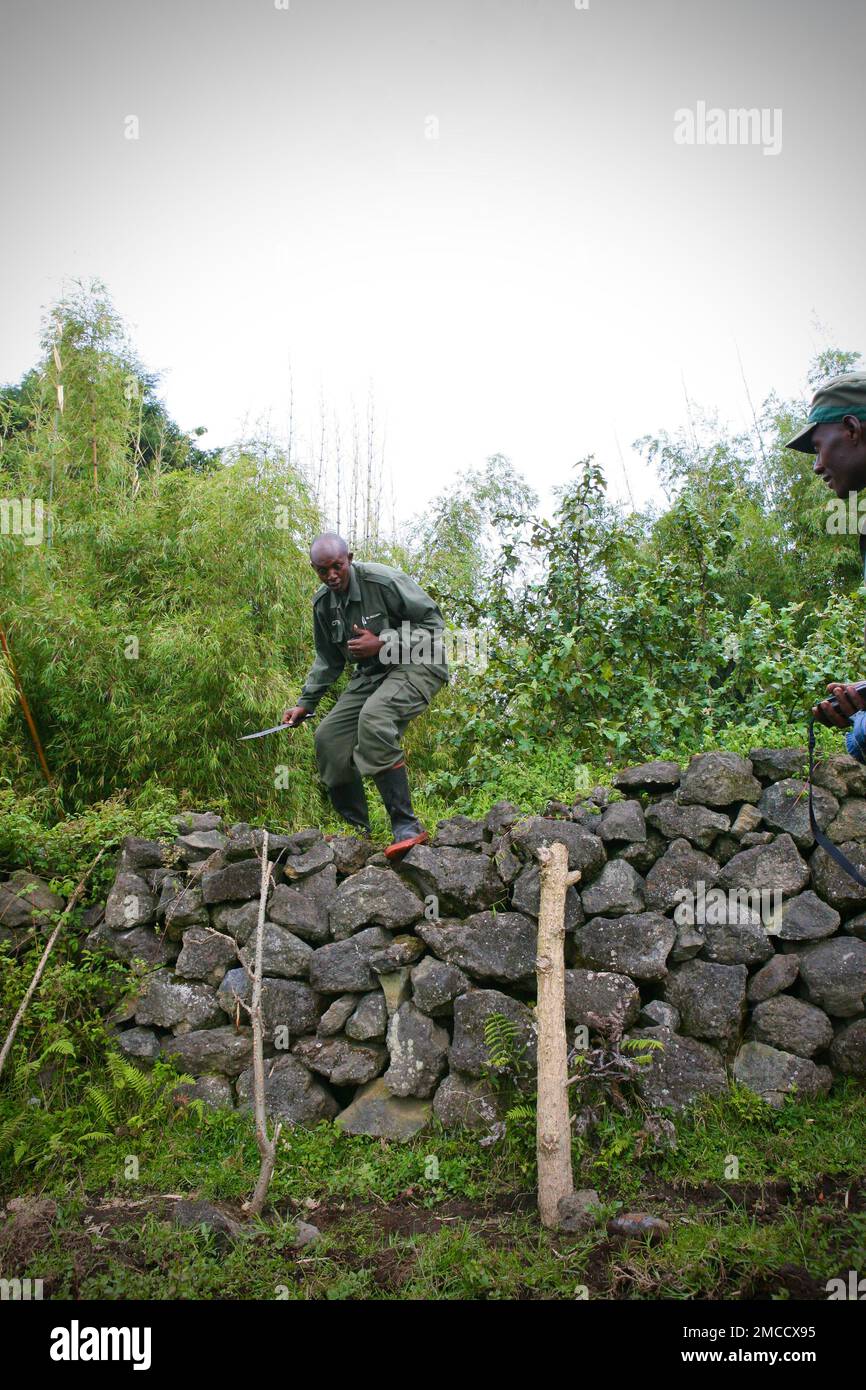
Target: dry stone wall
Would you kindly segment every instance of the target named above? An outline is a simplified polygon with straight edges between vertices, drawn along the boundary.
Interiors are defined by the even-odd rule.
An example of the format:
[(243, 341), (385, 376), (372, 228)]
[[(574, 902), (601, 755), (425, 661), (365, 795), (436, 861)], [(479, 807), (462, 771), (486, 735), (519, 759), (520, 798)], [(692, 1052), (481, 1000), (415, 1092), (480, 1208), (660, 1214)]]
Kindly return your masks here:
[[(309, 831), (269, 836), (272, 870), (263, 945), (268, 1107), (286, 1123), (306, 1125), (332, 1119), (348, 1132), (407, 1138), (431, 1120), (486, 1129), (498, 1118), (485, 1041), (485, 1020), (495, 1013), (506, 1015), (531, 1060), (534, 1050), (534, 970), (540, 845), (560, 839), (582, 877), (567, 897), (567, 1019), (594, 1037), (645, 1036), (661, 1041), (639, 1083), (652, 1106), (681, 1109), (702, 1093), (722, 1091), (733, 1077), (775, 1106), (789, 1094), (825, 1094), (838, 1074), (866, 1076), (866, 892), (811, 841), (803, 748), (696, 754), (685, 768), (663, 761), (630, 768), (571, 806), (550, 802), (539, 815), (499, 801), (482, 820), (456, 816), (439, 825), (430, 845), (415, 847), (396, 868), (360, 838)], [(127, 839), (107, 903), (89, 909), (87, 944), (139, 965), (141, 988), (122, 1018), (112, 1019), (121, 1052), (145, 1065), (164, 1055), (196, 1079), (184, 1091), (214, 1106), (250, 1107), (252, 1041), (245, 1009), (259, 897), (261, 831), (204, 813), (180, 817), (174, 843)], [(816, 775), (818, 824), (866, 870), (866, 767), (840, 754), (823, 761)], [(56, 904), (46, 886), (24, 872), (0, 885), (0, 930), (12, 937)]]

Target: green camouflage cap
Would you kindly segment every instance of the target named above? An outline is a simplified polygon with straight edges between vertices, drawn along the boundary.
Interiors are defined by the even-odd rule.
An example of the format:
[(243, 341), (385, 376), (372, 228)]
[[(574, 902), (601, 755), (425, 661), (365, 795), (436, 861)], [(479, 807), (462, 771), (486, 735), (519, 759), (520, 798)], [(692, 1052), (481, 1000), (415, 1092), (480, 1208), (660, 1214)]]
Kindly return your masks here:
[(828, 380), (814, 395), (809, 414), (807, 426), (786, 444), (787, 448), (809, 453), (815, 452), (812, 436), (815, 428), (822, 423), (841, 422), (845, 416), (851, 415), (866, 422), (866, 373), (847, 373)]

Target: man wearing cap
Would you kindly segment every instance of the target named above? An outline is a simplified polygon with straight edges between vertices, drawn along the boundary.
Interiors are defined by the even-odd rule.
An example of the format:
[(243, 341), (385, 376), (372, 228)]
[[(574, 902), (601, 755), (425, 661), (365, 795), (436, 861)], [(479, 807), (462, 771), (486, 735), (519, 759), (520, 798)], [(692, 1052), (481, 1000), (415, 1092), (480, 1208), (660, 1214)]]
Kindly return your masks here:
[[(786, 447), (815, 455), (814, 471), (841, 500), (866, 487), (866, 373), (846, 373), (827, 381), (814, 395), (806, 427), (787, 443)], [(813, 716), (824, 725), (848, 730), (846, 741), (849, 751), (861, 761), (866, 761), (866, 715), (859, 716), (866, 708), (866, 702), (853, 684), (834, 681), (827, 685), (829, 694), (837, 697), (838, 709), (824, 700), (813, 708)], [(866, 534), (860, 529), (859, 544), (866, 578)]]
[(402, 571), (375, 562), (355, 562), (345, 540), (332, 532), (320, 536), (311, 544), (310, 561), (322, 583), (312, 599), (316, 657), (296, 706), (284, 712), (283, 722), (294, 728), (310, 715), (349, 662), (355, 667), (345, 690), (315, 731), (318, 770), (337, 812), (367, 836), (371, 832), (363, 776), (373, 777), (391, 821), (393, 842), (384, 852), (392, 859), (429, 838), (413, 812), (401, 739), (411, 720), (425, 711), (434, 695), (447, 683), (449, 674), (443, 645), (444, 621), (434, 600)]

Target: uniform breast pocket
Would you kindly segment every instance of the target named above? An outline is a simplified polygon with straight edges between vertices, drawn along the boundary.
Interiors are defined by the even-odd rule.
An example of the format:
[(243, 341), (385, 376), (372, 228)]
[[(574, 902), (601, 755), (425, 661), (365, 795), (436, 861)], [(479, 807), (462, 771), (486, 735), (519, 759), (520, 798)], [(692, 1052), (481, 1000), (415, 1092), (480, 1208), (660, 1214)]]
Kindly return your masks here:
[(367, 615), (362, 615), (362, 626), (378, 636), (385, 628), (389, 626), (388, 615), (384, 612), (378, 611)]

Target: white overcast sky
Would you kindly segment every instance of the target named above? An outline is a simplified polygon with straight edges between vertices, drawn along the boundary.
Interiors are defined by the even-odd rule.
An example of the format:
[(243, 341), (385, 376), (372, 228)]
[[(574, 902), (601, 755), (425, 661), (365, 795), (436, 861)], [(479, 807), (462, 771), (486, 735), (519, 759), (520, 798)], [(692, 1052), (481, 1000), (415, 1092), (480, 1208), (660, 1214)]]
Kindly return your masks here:
[[(292, 0), (287, 10), (259, 0), (5, 0), (3, 26), (0, 380), (16, 380), (36, 359), (40, 315), (74, 276), (104, 279), (146, 365), (163, 372), (162, 396), (182, 427), (208, 426), (205, 445), (227, 444), (250, 422), (269, 416), (276, 430), (285, 422), (289, 360), (302, 424), (313, 422), (321, 389), (333, 409), (364, 402), (370, 381), (387, 428), (387, 457), (403, 516), (495, 452), (505, 453), (544, 494), (590, 451), (606, 466), (614, 496), (626, 493), (617, 439), (637, 502), (655, 491), (630, 443), (641, 434), (685, 423), (684, 392), (738, 427), (749, 420), (737, 347), (754, 397), (801, 391), (808, 359), (823, 343), (866, 349), (866, 279), (862, 271), (865, 7), (861, 0), (590, 0), (586, 10), (567, 0)], [(674, 142), (674, 111), (703, 101), (711, 106), (782, 109), (782, 151), (774, 158), (757, 147), (683, 147)], [(139, 117), (140, 139), (123, 138), (128, 115)]]

